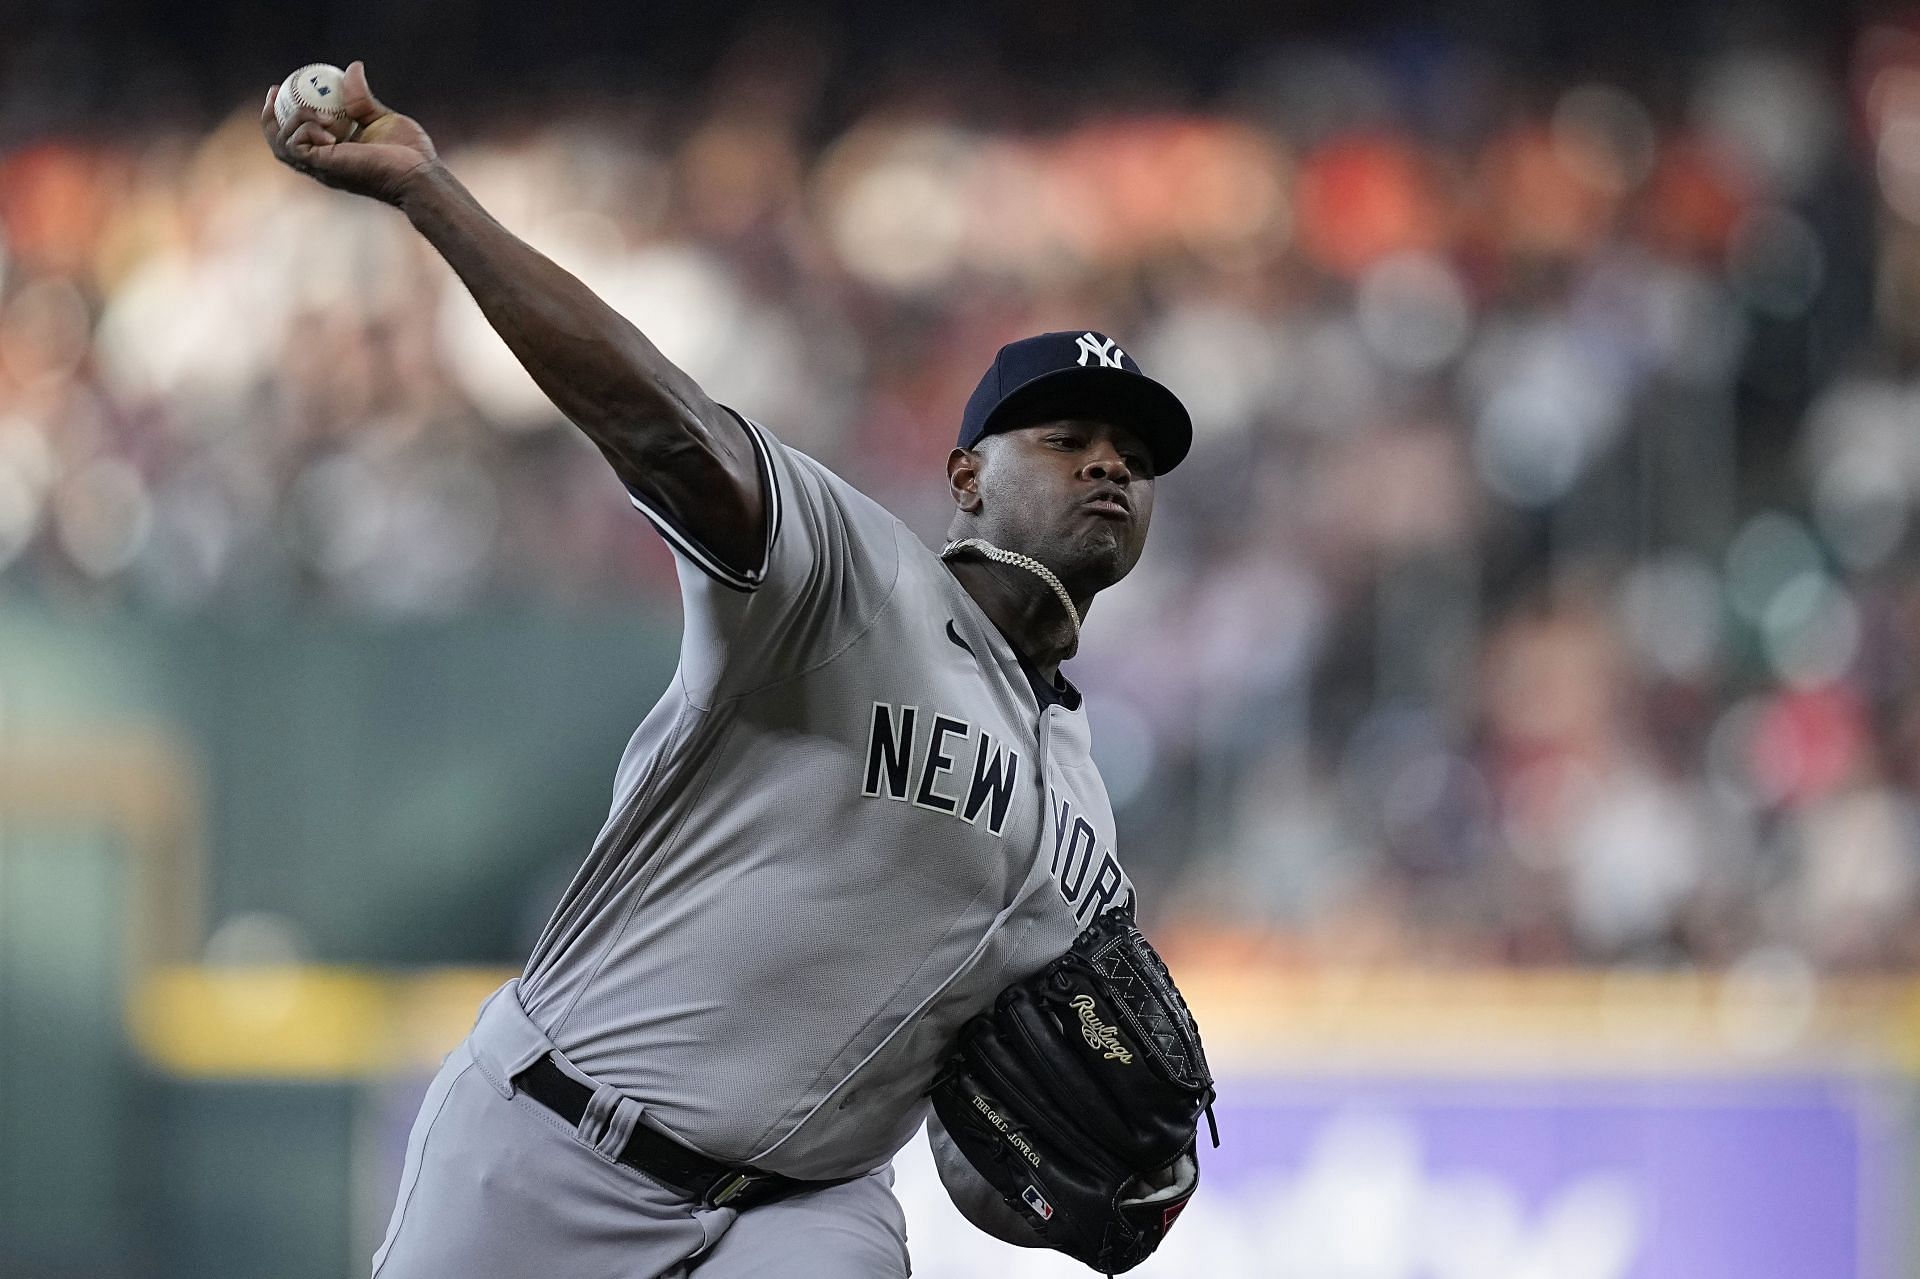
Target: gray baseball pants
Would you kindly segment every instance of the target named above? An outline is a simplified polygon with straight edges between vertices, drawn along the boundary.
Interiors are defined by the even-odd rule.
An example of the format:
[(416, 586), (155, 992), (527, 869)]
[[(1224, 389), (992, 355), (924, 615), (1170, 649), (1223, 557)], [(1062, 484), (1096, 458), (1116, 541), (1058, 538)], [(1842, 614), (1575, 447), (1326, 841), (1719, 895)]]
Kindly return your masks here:
[(396, 1206), (384, 1242), (372, 1261), (375, 1279), (730, 1279), (772, 1275), (809, 1279), (900, 1279), (909, 1274), (904, 1216), (892, 1191), (891, 1166), (850, 1182), (740, 1211), (702, 1206), (611, 1159), (640, 1115), (640, 1104), (601, 1086), (578, 1127), (509, 1086), (508, 1080), (554, 1047), (520, 1009), (515, 981), (491, 996), (469, 1037), (450, 1054), (430, 1087), (411, 1132)]

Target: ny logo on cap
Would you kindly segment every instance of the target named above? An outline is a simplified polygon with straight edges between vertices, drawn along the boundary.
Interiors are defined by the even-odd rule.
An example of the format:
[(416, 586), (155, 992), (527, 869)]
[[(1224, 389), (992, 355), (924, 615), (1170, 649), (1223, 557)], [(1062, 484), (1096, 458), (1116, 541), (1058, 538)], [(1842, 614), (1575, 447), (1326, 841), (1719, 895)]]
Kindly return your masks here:
[(1112, 368), (1123, 368), (1122, 360), (1125, 354), (1113, 340), (1102, 338), (1088, 331), (1075, 340), (1081, 352), (1076, 364), (1088, 367), (1090, 360), (1097, 360), (1101, 366)]

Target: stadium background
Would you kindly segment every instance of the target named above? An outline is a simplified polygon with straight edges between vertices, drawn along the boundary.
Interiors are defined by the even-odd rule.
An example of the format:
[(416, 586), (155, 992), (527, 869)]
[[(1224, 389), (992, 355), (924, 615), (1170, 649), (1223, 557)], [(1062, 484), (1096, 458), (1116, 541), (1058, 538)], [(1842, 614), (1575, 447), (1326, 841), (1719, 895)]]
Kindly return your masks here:
[[(673, 669), (677, 616), (670, 562), (592, 451), (557, 421), (397, 215), (324, 192), (271, 164), (253, 123), (264, 87), (303, 61), (359, 57), (501, 219), (598, 287), (712, 390), (839, 468), (931, 538), (943, 524), (938, 469), (966, 393), (997, 342), (1044, 327), (1098, 325), (1188, 398), (1200, 442), (1164, 490), (1147, 559), (1099, 608), (1077, 661), (1132, 867), (1226, 1079), (1224, 1151), (1153, 1275), (1271, 1275), (1299, 1279), (1871, 1279), (1920, 1273), (1913, 1156), (1920, 1150), (1920, 590), (1911, 517), (1920, 481), (1920, 10), (1894, 6), (1114, 3), (537, 6), (446, 0), (362, 14), (15, 0), (0, 28), (0, 1274), (21, 1279), (354, 1275), (378, 1238), (418, 1089), (486, 991), (518, 962), (598, 824), (619, 745)], [(922, 1276), (1072, 1274), (973, 1236), (909, 1155), (901, 1175)]]

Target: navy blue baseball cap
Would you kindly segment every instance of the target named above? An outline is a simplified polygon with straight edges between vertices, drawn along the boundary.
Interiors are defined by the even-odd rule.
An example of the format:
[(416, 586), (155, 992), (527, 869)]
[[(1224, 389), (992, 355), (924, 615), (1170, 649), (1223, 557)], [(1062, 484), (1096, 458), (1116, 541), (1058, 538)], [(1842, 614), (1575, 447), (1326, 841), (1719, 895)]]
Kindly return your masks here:
[(1189, 412), (1171, 391), (1142, 373), (1137, 363), (1111, 339), (1093, 331), (1062, 331), (1042, 334), (1004, 345), (966, 404), (957, 446), (970, 448), (986, 435), (1058, 419), (1087, 418), (1124, 426), (1138, 434), (1152, 455), (1156, 475), (1172, 470), (1187, 454), (1193, 437)]

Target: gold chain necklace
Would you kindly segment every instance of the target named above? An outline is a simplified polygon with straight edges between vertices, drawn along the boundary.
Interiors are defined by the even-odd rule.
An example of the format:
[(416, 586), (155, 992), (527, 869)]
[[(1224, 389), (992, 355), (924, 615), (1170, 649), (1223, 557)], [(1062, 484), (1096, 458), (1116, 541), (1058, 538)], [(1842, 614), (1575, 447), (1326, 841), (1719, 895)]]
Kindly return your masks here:
[(965, 538), (948, 542), (941, 552), (942, 560), (951, 559), (963, 550), (975, 550), (988, 559), (1024, 569), (1037, 575), (1050, 586), (1070, 618), (1076, 640), (1081, 623), (1079, 614), (1070, 596), (1058, 578), (1043, 564), (1030, 556), (1006, 550), (978, 538)]

